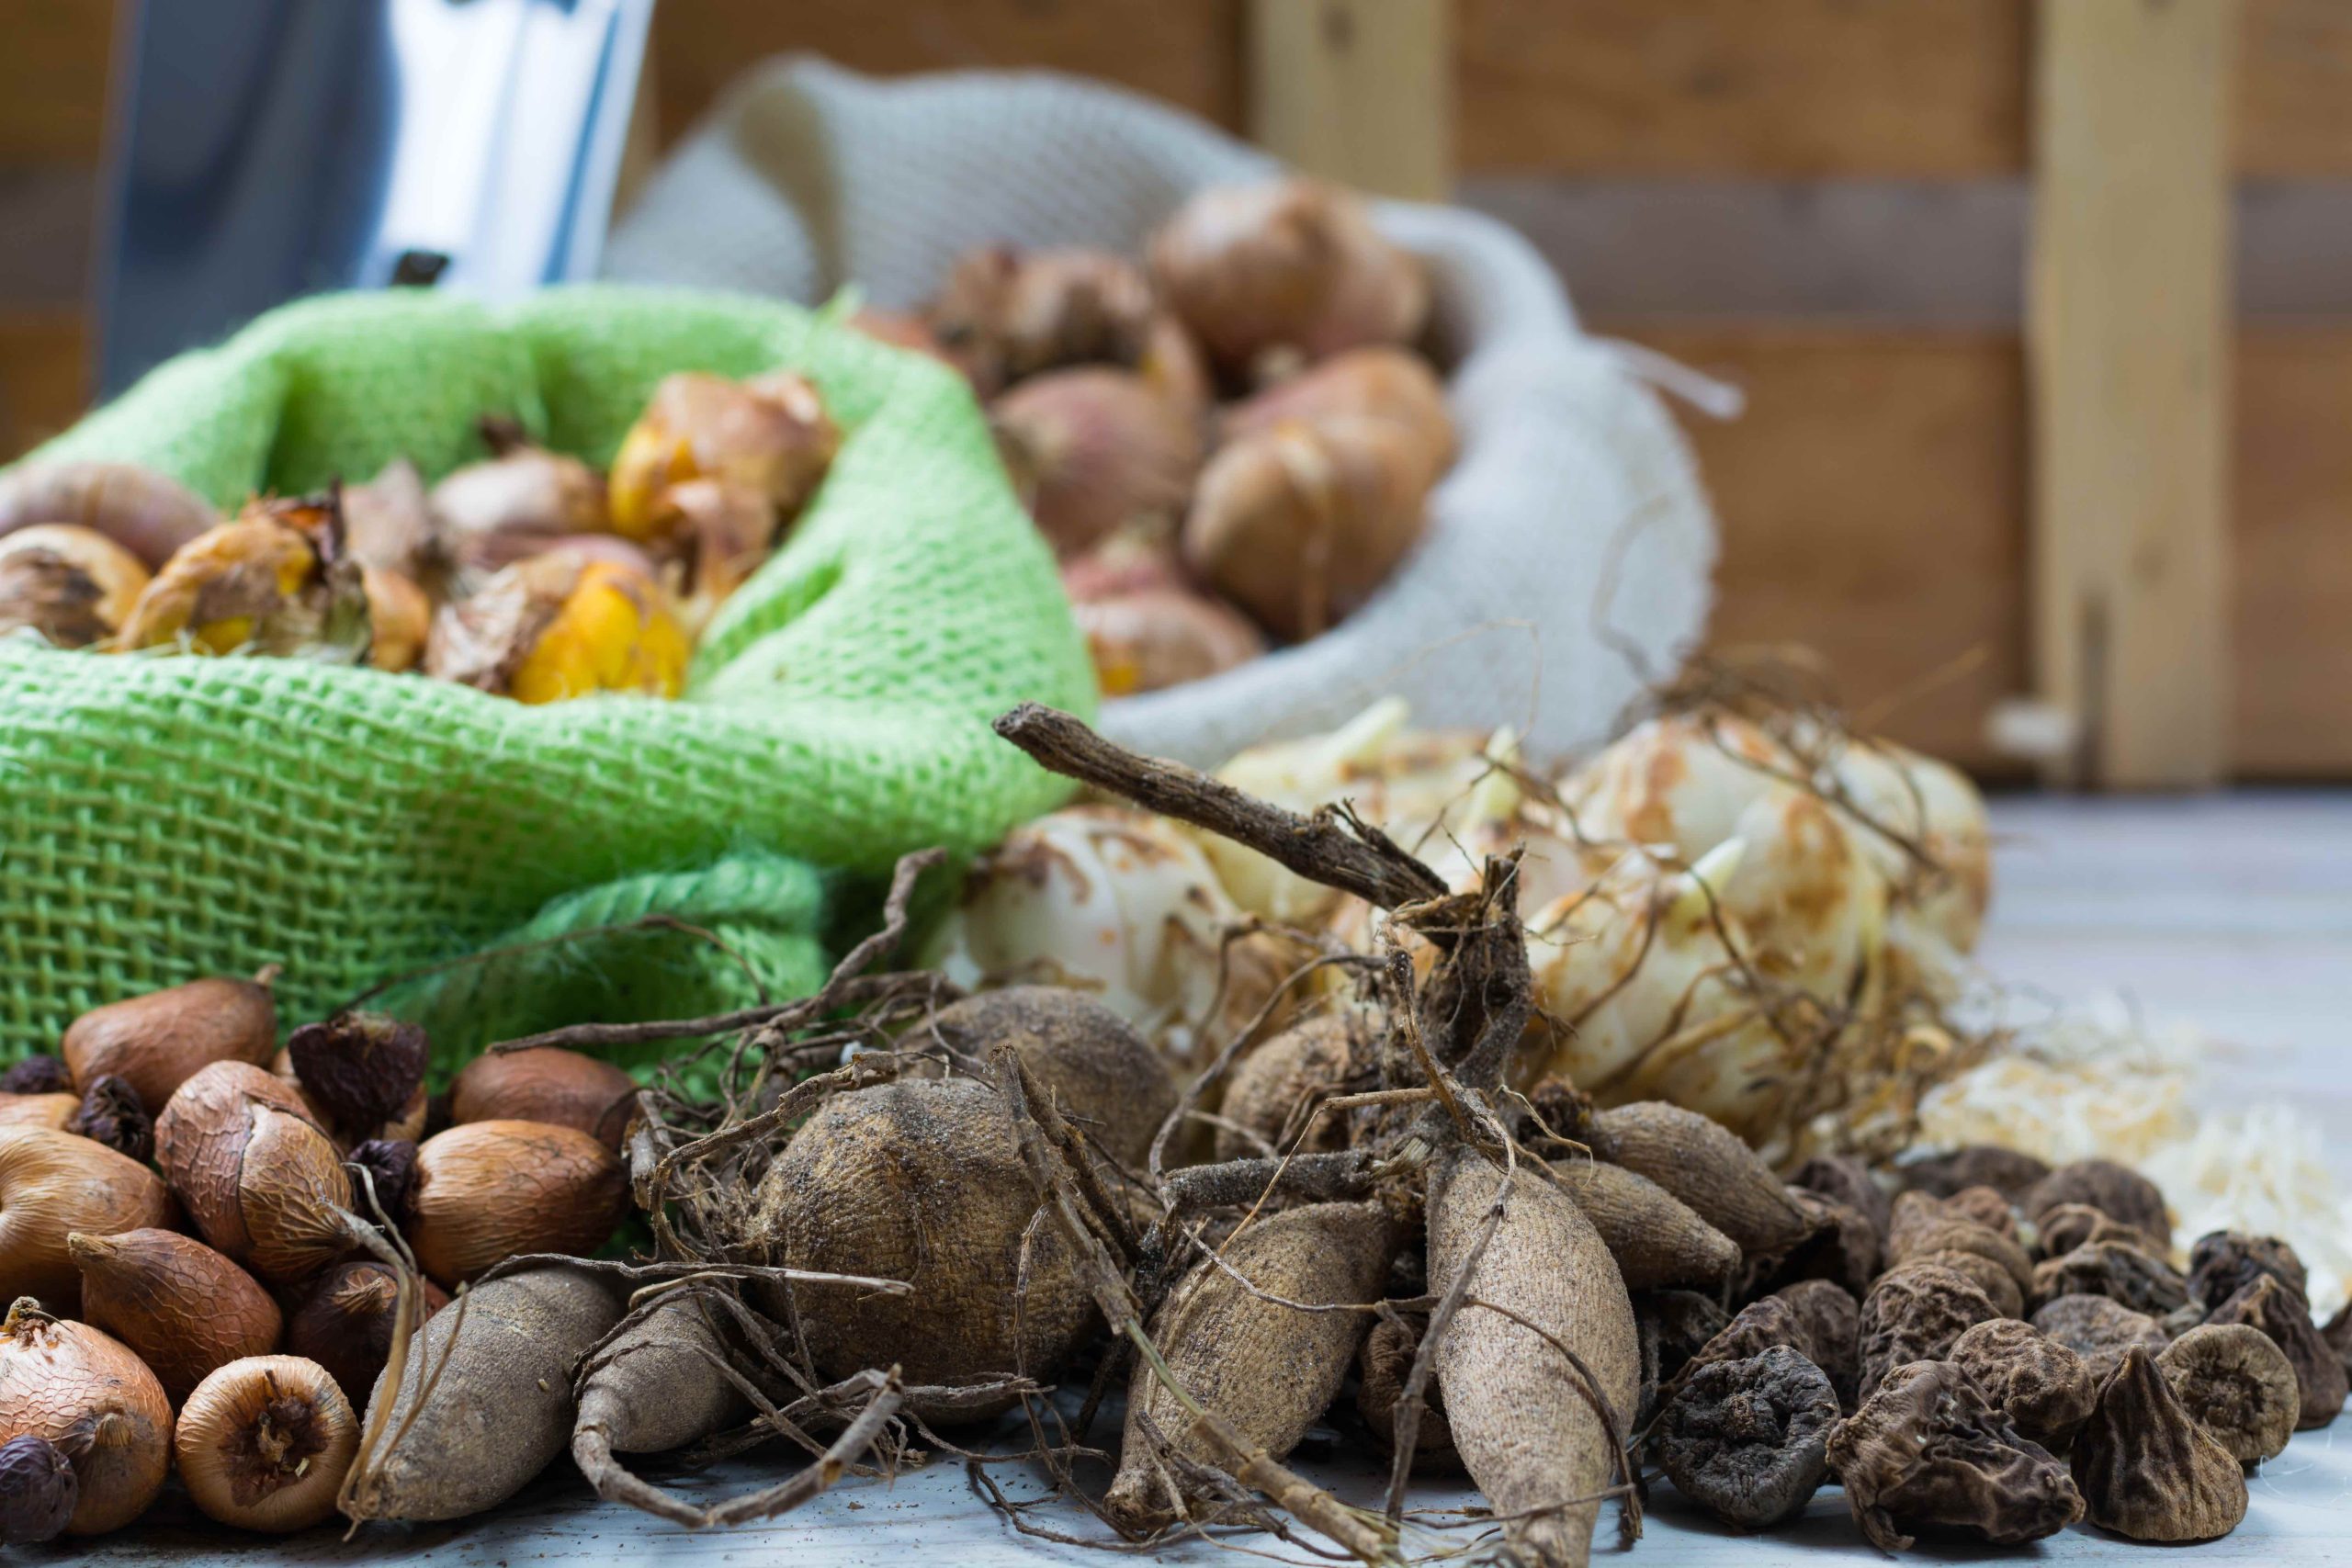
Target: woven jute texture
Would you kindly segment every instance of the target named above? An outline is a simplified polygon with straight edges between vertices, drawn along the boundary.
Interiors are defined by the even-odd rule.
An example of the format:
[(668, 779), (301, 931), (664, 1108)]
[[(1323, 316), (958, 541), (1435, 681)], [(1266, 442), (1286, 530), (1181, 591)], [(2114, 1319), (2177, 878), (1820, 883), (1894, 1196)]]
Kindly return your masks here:
[[(508, 413), (551, 446), (605, 464), (661, 375), (691, 367), (740, 376), (786, 365), (812, 377), (847, 434), (828, 479), (780, 552), (719, 612), (678, 703), (617, 695), (533, 708), (427, 679), (260, 658), (123, 657), (53, 650), (28, 633), (0, 645), (0, 1055), (49, 1047), (83, 1008), (199, 975), (286, 965), (278, 994), (288, 1022), (317, 1015), (379, 979), (492, 946), (535, 943), (495, 964), (458, 965), (401, 989), (401, 1009), (433, 1020), (445, 1058), (487, 1039), (578, 1016), (668, 1017), (811, 984), (824, 887), (880, 875), (902, 852), (934, 844), (970, 851), (1059, 798), (1058, 785), (992, 737), (987, 721), (1023, 697), (1088, 711), (1091, 677), (1045, 551), (1005, 483), (979, 412), (955, 376), (793, 307), (721, 295), (600, 287), (550, 291), (506, 309), (416, 293), (322, 297), (271, 312), (220, 346), (175, 359), (28, 460), (105, 457), (149, 464), (228, 507), (256, 491), (297, 492), (409, 456), (431, 476), (481, 456), (477, 417)], [(546, 939), (659, 913), (695, 927), (565, 943)]]

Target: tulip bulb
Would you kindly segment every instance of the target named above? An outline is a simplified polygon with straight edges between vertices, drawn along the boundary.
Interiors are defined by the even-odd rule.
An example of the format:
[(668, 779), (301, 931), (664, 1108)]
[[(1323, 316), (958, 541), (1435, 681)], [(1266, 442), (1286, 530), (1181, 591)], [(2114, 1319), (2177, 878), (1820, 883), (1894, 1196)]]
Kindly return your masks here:
[(42, 525), (0, 536), (0, 635), (23, 627), (32, 627), (58, 648), (84, 648), (106, 642), (119, 633), (151, 578), (147, 569), (130, 551), (96, 530), (73, 525)]
[(124, 649), (173, 648), (184, 652), (215, 656), (249, 652), (352, 664), (367, 658), (371, 631), (363, 572), (345, 549), (334, 501), (291, 498), (254, 502), (233, 521), (216, 526), (178, 551), (144, 588), (118, 637)]
[(672, 488), (697, 479), (715, 480), (764, 502), (775, 514), (764, 531), (772, 537), (778, 522), (796, 517), (823, 479), (842, 438), (815, 387), (803, 377), (779, 369), (739, 382), (702, 372), (677, 373), (662, 379), (645, 411), (624, 438), (610, 474), (612, 525), (625, 537), (653, 544), (675, 537), (681, 522)]
[(424, 660), (427, 673), (532, 704), (558, 701), (598, 692), (629, 692), (672, 698), (682, 689), (691, 648), (662, 587), (651, 580), (610, 560), (590, 559), (568, 552), (534, 557), (499, 572), (469, 598), (444, 607), (435, 621)]

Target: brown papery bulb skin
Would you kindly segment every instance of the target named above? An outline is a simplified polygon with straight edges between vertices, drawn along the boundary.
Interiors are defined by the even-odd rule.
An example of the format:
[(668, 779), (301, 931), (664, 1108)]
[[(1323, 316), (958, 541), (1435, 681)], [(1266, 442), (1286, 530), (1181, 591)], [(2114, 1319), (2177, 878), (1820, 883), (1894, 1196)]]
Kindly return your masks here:
[(983, 399), (1023, 378), (1078, 365), (1135, 366), (1148, 351), (1156, 310), (1150, 285), (1131, 261), (1109, 253), (1075, 248), (1026, 251), (997, 244), (967, 252), (955, 262), (927, 311), (927, 321), (952, 364), (961, 368)]
[(537, 1047), (518, 1052), (484, 1054), (467, 1065), (451, 1084), (450, 1118), (455, 1125), (489, 1121), (515, 1121), (548, 1123), (589, 1133), (616, 1153), (636, 1109), (639, 1086), (623, 1069), (603, 1060), (558, 1047)]
[(1451, 463), (1455, 452), (1455, 434), (1441, 382), (1428, 360), (1408, 350), (1390, 346), (1370, 346), (1343, 353), (1229, 407), (1222, 418), (1222, 438), (1228, 441), (1260, 433), (1293, 420), (1317, 420), (1336, 416), (1368, 416), (1387, 420), (1428, 446), (1440, 467)]
[(98, 1235), (173, 1224), (179, 1213), (170, 1193), (152, 1171), (111, 1149), (78, 1135), (42, 1127), (0, 1127), (0, 1289), (10, 1300), (29, 1295), (52, 1313), (75, 1314), (81, 1302), (81, 1275), (68, 1251), (67, 1236), (77, 1231)]
[(301, 1279), (344, 1255), (352, 1245), (352, 1190), (338, 1150), (295, 1092), (267, 1071), (243, 1063), (222, 1063), (205, 1069), (182, 1087), (156, 1123), (157, 1160), (208, 1243), (265, 1280), (281, 1282)]
[(510, 1256), (535, 1253), (591, 1254), (607, 1241), (626, 1209), (628, 1188), (616, 1156), (592, 1134), (569, 1127), (523, 1121), (495, 1120), (458, 1124), (420, 1145), (407, 1235), (422, 1269), (438, 1284), (452, 1289)]
[(24, 464), (0, 476), (0, 538), (38, 525), (73, 524), (91, 528), (124, 547), (150, 570), (162, 567), (175, 552), (220, 521), (215, 509), (168, 476), (132, 464), (111, 461)]
[(0, 1127), (28, 1126), (63, 1130), (81, 1110), (81, 1096), (69, 1092), (28, 1094), (0, 1094)]
[(156, 1164), (208, 1241), (234, 1260), (248, 1248), (249, 1239), (234, 1194), (255, 1106), (266, 1106), (305, 1118), (313, 1114), (296, 1086), (248, 1062), (220, 1062), (203, 1068), (189, 1077), (164, 1105), (155, 1122)]
[(379, 671), (396, 673), (412, 670), (420, 662), (435, 613), (431, 599), (414, 581), (401, 573), (382, 568), (362, 567), (362, 580), (368, 604), (370, 632), (369, 664)]
[(617, 532), (638, 542), (660, 541), (673, 535), (677, 516), (664, 497), (672, 487), (695, 479), (713, 479), (762, 497), (786, 520), (797, 514), (820, 483), (840, 446), (841, 435), (814, 384), (791, 371), (776, 370), (741, 381), (701, 372), (683, 372), (664, 378), (614, 458), (610, 478), (612, 523)]
[(1423, 533), (1429, 496), (1442, 469), (1429, 451), (1382, 419), (1337, 415), (1319, 421), (1288, 423), (1225, 446), (1202, 472), (1181, 536), (1184, 562), (1201, 580), (1241, 607), (1278, 638), (1294, 641), (1315, 636), (1351, 614), (1385, 581)]
[(1229, 376), (1261, 376), (1285, 360), (1314, 360), (1368, 344), (1410, 342), (1426, 321), (1430, 300), (1428, 278), (1418, 260), (1377, 233), (1362, 201), (1338, 187), (1301, 177), (1258, 184), (1216, 187), (1196, 194), (1153, 236), (1149, 253), (1151, 273), (1161, 295)]
[(0, 1545), (29, 1545), (48, 1541), (63, 1533), (78, 1501), (78, 1480), (64, 1452), (44, 1437), (19, 1435), (0, 1443)]
[(77, 1475), (78, 1499), (65, 1530), (78, 1536), (104, 1534), (131, 1522), (151, 1505), (169, 1472), (173, 1421), (170, 1406), (156, 1378), (135, 1354), (110, 1336), (85, 1324), (54, 1319), (19, 1299), (0, 1325), (0, 1432), (45, 1438), (64, 1451)]
[[(323, 1274), (286, 1322), (285, 1350), (321, 1364), (335, 1381), (354, 1407), (363, 1409), (389, 1358), (395, 1321), (397, 1281), (388, 1265), (373, 1259), (357, 1259), (336, 1266)], [(449, 1295), (429, 1280), (420, 1280), (425, 1314), (427, 1318), (449, 1303)]]
[(242, 1358), (266, 1353), (278, 1343), (281, 1313), (270, 1295), (231, 1260), (200, 1242), (175, 1232), (149, 1228), (99, 1237), (74, 1233), (67, 1238), (68, 1251), (82, 1272), (84, 1320), (113, 1335), (143, 1359), (175, 1405), (216, 1368)]
[(34, 628), (57, 648), (83, 648), (104, 642), (119, 631), (151, 577), (146, 568), (129, 551), (97, 531), (72, 525), (47, 525), (0, 536), (0, 636), (25, 626)]
[(1060, 556), (1088, 549), (1121, 527), (1171, 524), (1182, 514), (1203, 461), (1202, 442), (1193, 421), (1135, 372), (1103, 367), (1086, 367), (1052, 372), (1018, 384), (990, 404), (990, 418), (1017, 487), (1025, 494), (1036, 525)]
[(360, 1422), (334, 1380), (316, 1362), (294, 1356), (268, 1355), (237, 1360), (214, 1371), (192, 1392), (181, 1414), (173, 1446), (188, 1495), (206, 1515), (224, 1524), (272, 1534), (296, 1531), (324, 1521), (335, 1511), (337, 1495), (357, 1452)]
[(1102, 694), (1111, 697), (1136, 695), (1200, 680), (1248, 662), (1267, 651), (1265, 638), (1247, 618), (1222, 603), (1180, 589), (1138, 592), (1075, 604), (1072, 612), (1087, 644)]
[(1171, 531), (1137, 528), (1118, 530), (1085, 552), (1068, 558), (1061, 564), (1060, 574), (1065, 594), (1074, 604), (1110, 599), (1147, 591), (1192, 590), (1192, 585), (1175, 554)]
[(159, 1113), (187, 1079), (216, 1061), (266, 1065), (276, 1048), (277, 1017), (270, 988), (266, 982), (228, 977), (208, 977), (102, 1006), (83, 1014), (65, 1030), (60, 1051), (77, 1088), (85, 1092), (101, 1075), (125, 1078), (150, 1111)]
[(493, 570), (506, 561), (482, 558), (503, 556), (510, 560), (538, 552), (563, 536), (605, 533), (610, 526), (604, 477), (577, 458), (519, 444), (489, 459), (459, 468), (439, 481), (430, 492), (430, 506), (449, 554), (461, 569)]

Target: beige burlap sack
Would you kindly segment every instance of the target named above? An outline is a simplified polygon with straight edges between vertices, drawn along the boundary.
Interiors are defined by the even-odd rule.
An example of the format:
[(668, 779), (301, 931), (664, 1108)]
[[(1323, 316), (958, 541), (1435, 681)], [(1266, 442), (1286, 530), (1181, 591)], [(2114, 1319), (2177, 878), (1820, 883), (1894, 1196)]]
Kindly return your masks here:
[[(1377, 597), (1329, 634), (1207, 681), (1105, 705), (1102, 728), (1131, 745), (1207, 763), (1261, 738), (1325, 729), (1388, 691), (1405, 694), (1424, 724), (1527, 728), (1536, 750), (1562, 749), (1600, 735), (1648, 670), (1662, 672), (1702, 627), (1714, 548), (1713, 521), (1685, 445), (1657, 397), (1619, 350), (1583, 333), (1557, 279), (1520, 236), (1493, 220), (1447, 207), (1380, 203), (1379, 226), (1430, 263), (1463, 454), (1435, 494), (1428, 535)], [(1125, 93), (1046, 73), (967, 73), (883, 82), (797, 58), (758, 65), (738, 82), (653, 178), (608, 243), (605, 267), (611, 277), (740, 289), (816, 302), (854, 283), (875, 303), (901, 308), (923, 299), (960, 252), (986, 243), (1101, 246), (1139, 255), (1147, 233), (1193, 188), (1274, 173), (1269, 157), (1192, 118)]]

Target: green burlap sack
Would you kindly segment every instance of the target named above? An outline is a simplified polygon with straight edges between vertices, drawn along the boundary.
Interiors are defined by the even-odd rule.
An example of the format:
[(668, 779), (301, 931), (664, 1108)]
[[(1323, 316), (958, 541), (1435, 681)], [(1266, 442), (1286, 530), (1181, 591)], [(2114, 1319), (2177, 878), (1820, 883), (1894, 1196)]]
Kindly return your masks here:
[[(279, 993), (288, 1021), (316, 1016), (376, 981), (484, 948), (518, 948), (494, 964), (450, 966), (396, 993), (400, 1010), (426, 1019), (444, 1061), (486, 1040), (577, 1017), (671, 1017), (809, 987), (820, 973), (822, 888), (884, 874), (900, 852), (935, 843), (970, 851), (1057, 799), (1057, 785), (989, 733), (989, 718), (1024, 696), (1084, 709), (1093, 683), (1048, 558), (1004, 481), (979, 411), (951, 372), (798, 310), (748, 299), (604, 288), (553, 290), (505, 310), (420, 292), (325, 297), (274, 310), (219, 347), (176, 358), (28, 460), (105, 456), (151, 465), (227, 507), (256, 491), (299, 491), (408, 456), (433, 477), (481, 456), (477, 416), (511, 413), (548, 445), (605, 464), (661, 375), (690, 367), (741, 376), (783, 364), (812, 377), (846, 434), (836, 463), (784, 549), (725, 606), (703, 642), (681, 702), (614, 695), (535, 708), (423, 678), (275, 660), (126, 657), (52, 650), (29, 635), (0, 640), (0, 1047), (51, 1049), (62, 1026), (87, 1006), (203, 975), (285, 964)], [(697, 928), (551, 943), (545, 939), (658, 912)]]

